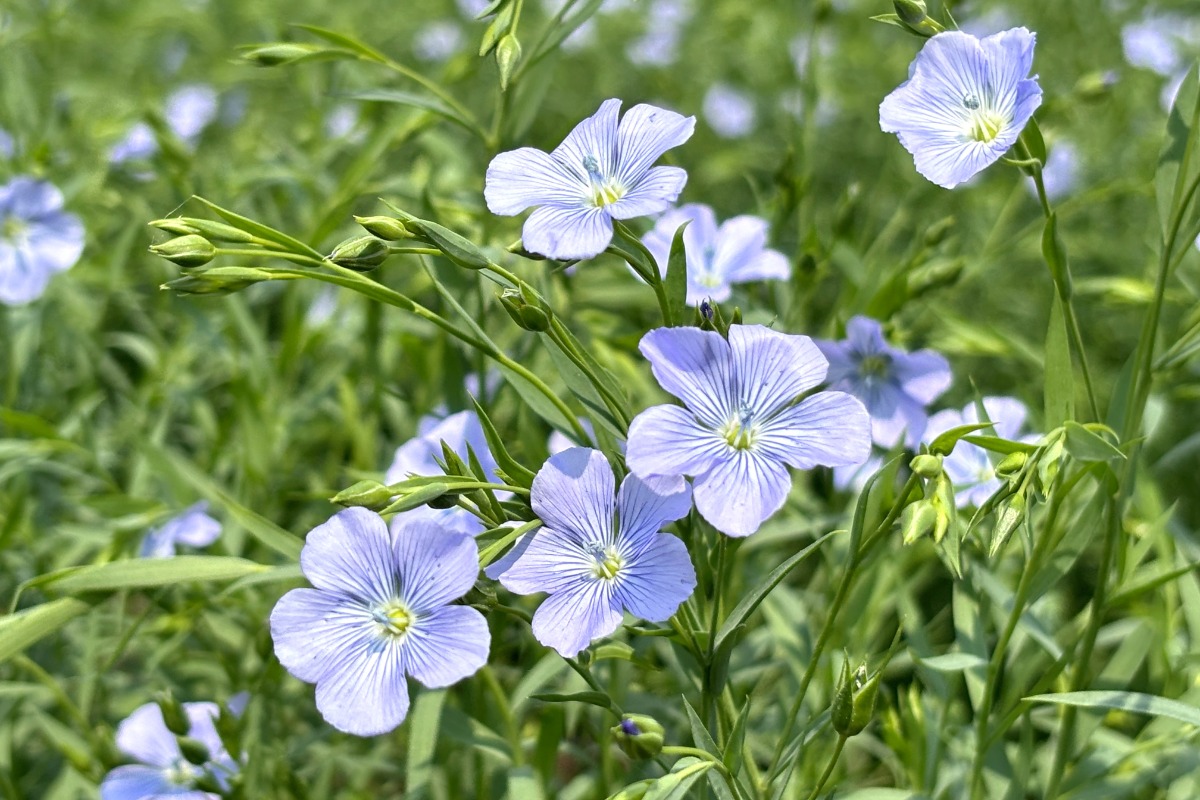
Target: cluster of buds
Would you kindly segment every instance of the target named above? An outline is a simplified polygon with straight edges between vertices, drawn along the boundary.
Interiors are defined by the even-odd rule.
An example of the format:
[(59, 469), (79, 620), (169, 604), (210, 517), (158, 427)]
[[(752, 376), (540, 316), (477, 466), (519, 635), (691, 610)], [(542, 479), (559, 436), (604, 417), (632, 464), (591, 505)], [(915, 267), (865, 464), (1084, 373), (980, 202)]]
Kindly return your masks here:
[(516, 35), (522, 4), (517, 0), (495, 0), (479, 15), (480, 19), (495, 15), (482, 36), (479, 51), (479, 57), (485, 57), (494, 51), (502, 91), (506, 91), (513, 76), (514, 71), (522, 56), (522, 48)]
[(272, 279), (272, 274), (263, 269), (241, 266), (206, 267), (224, 251), (214, 243), (223, 243), (264, 248), (264, 255), (268, 255), (279, 245), (228, 224), (200, 218), (178, 217), (155, 220), (148, 224), (175, 237), (149, 248), (152, 253), (173, 263), (185, 271), (184, 276), (166, 283), (164, 287), (182, 294), (229, 294), (255, 283)]

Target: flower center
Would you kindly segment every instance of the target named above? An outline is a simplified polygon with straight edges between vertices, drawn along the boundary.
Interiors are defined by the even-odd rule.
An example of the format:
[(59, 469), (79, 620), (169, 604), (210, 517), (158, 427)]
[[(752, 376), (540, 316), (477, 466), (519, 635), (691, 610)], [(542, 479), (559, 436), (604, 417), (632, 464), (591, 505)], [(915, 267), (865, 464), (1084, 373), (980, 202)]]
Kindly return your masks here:
[(404, 603), (396, 598), (386, 603), (375, 607), (371, 611), (372, 618), (378, 627), (378, 633), (383, 636), (400, 637), (410, 628), (413, 621), (413, 615)]
[(862, 378), (869, 379), (881, 377), (885, 376), (889, 369), (891, 360), (887, 355), (879, 354), (871, 354), (863, 357), (859, 363), (859, 373)]
[(165, 778), (171, 784), (177, 786), (192, 786), (197, 778), (202, 774), (200, 768), (188, 762), (184, 759), (179, 759), (165, 770)]
[(976, 95), (970, 94), (963, 99), (963, 107), (969, 112), (967, 116), (967, 136), (976, 142), (988, 143), (994, 140), (1008, 121), (1000, 114), (981, 101)]
[(615, 546), (611, 545), (606, 548), (598, 544), (591, 544), (590, 553), (593, 559), (591, 573), (594, 578), (602, 580), (611, 581), (615, 579), (625, 564), (625, 560), (620, 554)]
[(626, 188), (616, 179), (606, 178), (600, 173), (598, 161), (595, 156), (588, 154), (583, 160), (583, 165), (589, 176), (589, 199), (592, 205), (599, 208), (603, 208), (616, 202), (626, 193)]
[(721, 284), (720, 276), (713, 272), (703, 272), (697, 279), (698, 284), (706, 288), (718, 288)]
[(740, 409), (729, 419), (719, 431), (719, 435), (732, 447), (737, 450), (751, 449), (758, 437), (758, 429), (753, 423), (753, 411), (743, 404)]
[(23, 236), (28, 226), (25, 221), (14, 216), (7, 216), (0, 225), (0, 238), (10, 241), (16, 240)]

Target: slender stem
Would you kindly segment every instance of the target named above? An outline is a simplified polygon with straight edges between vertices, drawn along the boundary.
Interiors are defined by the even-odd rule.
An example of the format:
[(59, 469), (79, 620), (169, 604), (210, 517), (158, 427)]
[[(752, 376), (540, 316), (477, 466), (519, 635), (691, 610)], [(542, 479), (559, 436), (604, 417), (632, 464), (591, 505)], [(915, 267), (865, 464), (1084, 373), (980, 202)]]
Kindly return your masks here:
[(720, 618), (721, 601), (727, 577), (727, 557), (728, 537), (716, 531), (718, 539), (716, 546), (716, 567), (710, 607), (709, 631), (702, 683), (703, 688), (702, 703), (705, 720), (710, 730), (717, 730), (714, 726), (721, 687), (712, 686), (712, 671), (715, 653), (715, 647)]
[(816, 799), (832, 774), (840, 756), (848, 739), (847, 734), (840, 734), (834, 750), (823, 773), (809, 796), (809, 800), (816, 800)]
[(617, 701), (612, 698), (610, 693), (603, 687), (591, 672), (589, 668), (573, 658), (563, 658), (567, 665), (586, 681), (591, 689), (608, 697), (610, 704), (609, 711), (619, 718), (623, 716), (624, 713)]
[(520, 729), (505, 692), (491, 667), (486, 665), (479, 671), (485, 684), (492, 695), (503, 719), (510, 743), (510, 747), (514, 766), (521, 766), (523, 762), (523, 750)]

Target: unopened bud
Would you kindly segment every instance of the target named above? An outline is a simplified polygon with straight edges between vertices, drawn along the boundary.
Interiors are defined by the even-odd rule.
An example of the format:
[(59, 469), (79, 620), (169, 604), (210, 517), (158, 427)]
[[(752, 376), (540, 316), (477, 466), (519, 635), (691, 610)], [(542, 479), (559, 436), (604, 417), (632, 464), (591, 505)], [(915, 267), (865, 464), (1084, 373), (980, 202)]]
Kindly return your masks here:
[(1025, 517), (1026, 501), (1023, 495), (1017, 494), (1011, 497), (997, 516), (988, 555), (993, 558), (1001, 551)]
[(386, 506), (395, 494), (388, 487), (376, 481), (368, 480), (362, 480), (336, 494), (331, 502), (348, 507), (363, 507), (377, 510)]
[(242, 58), (246, 61), (260, 67), (270, 67), (294, 63), (326, 50), (323, 46), (299, 43), (278, 42), (248, 48), (242, 52)]
[(155, 701), (161, 710), (164, 722), (169, 731), (178, 736), (186, 736), (190, 730), (190, 723), (185, 711), (182, 706), (169, 691), (161, 693)]
[(337, 265), (353, 270), (363, 272), (369, 271), (379, 266), (388, 258), (389, 252), (387, 244), (374, 236), (362, 236), (349, 239), (338, 245), (328, 258)]
[(851, 672), (848, 655), (844, 660), (841, 676), (831, 707), (831, 720), (834, 730), (846, 736), (852, 736), (861, 732), (870, 721), (873, 715), (878, 692), (879, 674), (868, 682), (866, 664), (862, 663)]
[(995, 469), (997, 476), (1004, 478), (1008, 478), (1018, 474), (1022, 471), (1028, 460), (1028, 454), (1020, 451), (1016, 451), (1005, 456), (997, 465)]
[(1109, 95), (1118, 78), (1118, 73), (1114, 70), (1090, 72), (1084, 75), (1075, 83), (1074, 92), (1082, 99), (1089, 101), (1099, 100)]
[(193, 272), (164, 284), (161, 288), (187, 295), (228, 294), (235, 292), (255, 283), (272, 279), (272, 273), (262, 269), (236, 266), (228, 266)]
[(550, 328), (550, 319), (546, 312), (540, 308), (528, 302), (516, 289), (505, 289), (498, 297), (504, 309), (518, 326), (525, 330), (533, 332), (544, 332)]
[(664, 728), (651, 717), (639, 714), (625, 714), (617, 725), (610, 729), (618, 745), (631, 759), (645, 759), (652, 758), (661, 752), (664, 741)]
[(902, 542), (906, 545), (911, 544), (933, 531), (937, 521), (938, 514), (935, 508), (926, 500), (919, 500), (905, 507), (901, 517)]
[(918, 26), (925, 22), (927, 18), (927, 8), (923, 0), (893, 0), (893, 4), (896, 14), (902, 21), (911, 26)]
[(941, 455), (927, 454), (920, 454), (913, 458), (910, 464), (912, 471), (919, 476), (928, 479), (933, 479), (939, 476), (943, 471), (943, 458)]
[(936, 222), (926, 229), (924, 236), (924, 242), (927, 247), (935, 247), (944, 241), (948, 234), (953, 230), (956, 220), (954, 216), (947, 216)]
[(496, 47), (496, 60), (499, 72), (501, 91), (506, 91), (513, 72), (522, 55), (522, 48), (517, 38), (510, 32), (502, 37)]
[(699, 312), (703, 319), (711, 322), (714, 316), (713, 306), (709, 299), (705, 298), (701, 303), (699, 307)]
[(253, 243), (261, 241), (249, 233), (226, 223), (199, 218), (181, 217), (151, 221), (150, 225), (179, 235), (198, 234), (213, 242), (246, 243)]
[(183, 268), (192, 268), (202, 266), (211, 261), (216, 256), (216, 248), (209, 240), (201, 236), (192, 234), (175, 238), (151, 247), (151, 252), (170, 261)]
[(413, 233), (405, 227), (401, 221), (392, 217), (378, 215), (365, 217), (354, 216), (354, 220), (372, 235), (386, 241), (393, 241), (413, 238)]
[(207, 763), (211, 758), (211, 754), (207, 747), (202, 742), (187, 736), (178, 736), (177, 739), (180, 750), (186, 760), (191, 763), (198, 766)]
[(965, 266), (965, 261), (961, 259), (943, 260), (939, 259), (921, 266), (908, 274), (907, 281), (908, 294), (913, 298), (927, 292), (953, 284), (957, 281)]

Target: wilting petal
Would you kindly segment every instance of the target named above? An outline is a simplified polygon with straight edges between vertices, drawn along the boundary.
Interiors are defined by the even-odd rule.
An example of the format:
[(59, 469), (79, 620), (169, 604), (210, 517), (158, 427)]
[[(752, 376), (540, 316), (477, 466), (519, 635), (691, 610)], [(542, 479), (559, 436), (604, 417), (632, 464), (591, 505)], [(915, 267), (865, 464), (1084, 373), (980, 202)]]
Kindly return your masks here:
[(757, 531), (761, 524), (781, 508), (791, 487), (791, 477), (785, 465), (748, 450), (731, 450), (729, 457), (719, 462), (708, 472), (695, 480), (694, 496), (697, 509), (703, 517), (719, 531), (734, 537), (745, 537)]
[(629, 468), (633, 473), (644, 478), (657, 475), (675, 476), (703, 474), (728, 451), (729, 445), (714, 431), (699, 424), (692, 412), (678, 406), (663, 405), (651, 407), (640, 413), (630, 425), (626, 457)]
[(813, 395), (777, 416), (768, 423), (756, 444), (765, 454), (799, 469), (810, 469), (818, 465), (832, 467), (862, 463), (870, 455), (871, 443), (870, 419), (862, 402), (843, 392), (825, 391)]
[[(591, 542), (611, 543), (613, 534), (615, 478), (611, 467), (601, 452), (587, 448), (571, 448), (549, 458), (539, 470), (532, 483), (530, 498), (532, 509), (548, 528), (571, 537), (582, 545)], [(546, 535), (542, 529), (534, 537)]]
[(277, 602), (270, 615), (270, 628), (276, 657), (285, 668), (298, 679), (312, 683), (318, 682), (334, 664), (338, 663), (349, 650), (369, 647), (375, 638), (370, 613), (365, 605), (339, 593), (299, 587), (288, 592)]
[(666, 166), (652, 168), (616, 202), (607, 207), (607, 211), (614, 219), (623, 220), (660, 213), (670, 207), (676, 200), (686, 184), (688, 174), (682, 168)]
[(587, 194), (587, 186), (578, 173), (568, 169), (556, 158), (540, 150), (527, 147), (498, 154), (490, 163), (486, 172), (484, 195), (489, 210), (495, 214), (509, 216), (517, 214), (532, 206), (546, 204), (558, 206), (578, 205)]
[(479, 573), (477, 545), (471, 537), (451, 532), (428, 520), (410, 520), (395, 528), (395, 562), (399, 575), (399, 596), (418, 614), (428, 613), (464, 595), (472, 588)]
[(681, 540), (671, 534), (655, 533), (622, 571), (616, 590), (617, 601), (633, 615), (654, 622), (663, 622), (671, 617), (682, 603), (688, 599), (696, 586), (696, 574), (686, 547)]
[(393, 730), (405, 719), (409, 706), (409, 694), (401, 657), (394, 642), (381, 642), (377, 640), (349, 650), (323, 676), (316, 689), (316, 705), (325, 720), (339, 730), (359, 736), (374, 736)]
[(147, 703), (137, 708), (124, 720), (118, 726), (115, 737), (116, 746), (122, 753), (145, 764), (162, 768), (172, 765), (181, 755), (176, 739), (166, 726), (160, 707), (155, 703)]
[(618, 494), (617, 509), (621, 542), (628, 542), (645, 537), (653, 537), (666, 525), (687, 515), (691, 508), (691, 488), (681, 476), (653, 477), (643, 479), (632, 473), (623, 480)]
[(752, 410), (756, 416), (769, 415), (823, 381), (827, 371), (827, 362), (812, 340), (805, 336), (784, 334), (759, 325), (734, 325), (729, 328), (729, 343), (740, 384), (740, 404)]
[(611, 218), (602, 208), (583, 206), (569, 207), (543, 206), (536, 209), (524, 223), (522, 244), (530, 252), (559, 260), (580, 260), (594, 257), (604, 251), (611, 241), (613, 232)]
[(713, 428), (721, 426), (738, 407), (737, 388), (730, 345), (718, 332), (689, 327), (654, 329), (645, 334), (639, 344), (639, 349), (650, 362), (653, 374), (662, 388), (678, 398), (705, 424)]
[(349, 508), (339, 512), (329, 520), (313, 529), (308, 535), (300, 559), (303, 573), (316, 588), (353, 596), (366, 601), (384, 601), (394, 596), (396, 573), (391, 537), (386, 524), (379, 515), (362, 508)]
[(645, 104), (638, 104), (629, 109), (621, 120), (618, 135), (618, 160), (616, 176), (623, 184), (634, 185), (666, 151), (686, 142), (694, 132), (695, 117), (685, 117), (672, 111)]
[(596, 639), (613, 633), (621, 624), (623, 616), (620, 604), (614, 597), (609, 583), (600, 579), (581, 583), (569, 590), (550, 595), (539, 607), (533, 616), (532, 631), (538, 641), (554, 649), (566, 658), (574, 657)]
[(451, 685), (473, 674), (486, 664), (490, 645), (490, 634), (485, 618), (476, 609), (460, 605), (443, 606), (418, 619), (409, 630), (402, 644), (405, 666), (408, 673), (428, 688), (438, 688)]

